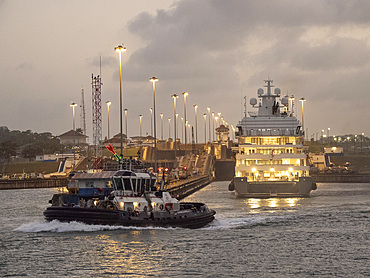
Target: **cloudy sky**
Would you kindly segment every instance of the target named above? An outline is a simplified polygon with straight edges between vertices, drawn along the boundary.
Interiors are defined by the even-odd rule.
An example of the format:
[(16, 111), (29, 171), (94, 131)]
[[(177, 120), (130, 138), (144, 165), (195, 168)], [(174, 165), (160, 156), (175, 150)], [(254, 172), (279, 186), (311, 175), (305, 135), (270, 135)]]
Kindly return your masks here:
[[(50, 131), (57, 136), (72, 128), (72, 115), (71, 102), (81, 103), (81, 87), (85, 92), (87, 131), (92, 143), (91, 73), (98, 76), (100, 56), (102, 61), (101, 71), (103, 84), (102, 93), (103, 136), (107, 136), (107, 111), (105, 103), (108, 99), (112, 102), (110, 118), (111, 135), (119, 132), (119, 70), (118, 57), (113, 48), (123, 42), (127, 49), (122, 58), (124, 108), (129, 108), (129, 136), (139, 135), (139, 115), (143, 114), (143, 134), (150, 133), (150, 114), (149, 109), (152, 105), (152, 88), (148, 78), (155, 76), (159, 78), (156, 89), (157, 113), (157, 129), (160, 134), (159, 114), (163, 112), (165, 120), (164, 137), (168, 136), (168, 117), (173, 118), (173, 102), (170, 95), (188, 91), (187, 116), (194, 125), (194, 104), (198, 105), (198, 119), (199, 141), (203, 140), (203, 115), (209, 105), (214, 113), (221, 112), (227, 122), (235, 126), (242, 116), (242, 99), (245, 95), (249, 99), (256, 96), (257, 89), (263, 86), (263, 80), (271, 77), (284, 94), (294, 95), (296, 99), (303, 97), (307, 99), (304, 109), (305, 123), (309, 136), (330, 128), (330, 135), (352, 133), (370, 135), (370, 95), (369, 91), (370, 63), (370, 2), (341, 0), (305, 1), (286, 0), (282, 1), (163, 0), (107, 1), (82, 0), (78, 1), (36, 1), (0, 1), (0, 56), (0, 125), (19, 130)], [(181, 97), (178, 102), (178, 113), (183, 116), (183, 101)], [(80, 126), (80, 108), (76, 112), (76, 127)], [(301, 119), (301, 109), (297, 109), (297, 117)]]

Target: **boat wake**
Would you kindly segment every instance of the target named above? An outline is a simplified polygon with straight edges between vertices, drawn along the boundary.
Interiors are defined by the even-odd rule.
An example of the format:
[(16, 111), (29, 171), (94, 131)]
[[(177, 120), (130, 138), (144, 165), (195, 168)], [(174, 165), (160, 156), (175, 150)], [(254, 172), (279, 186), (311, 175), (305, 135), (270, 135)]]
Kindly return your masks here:
[(175, 228), (151, 227), (145, 227), (123, 226), (119, 226), (97, 225), (90, 225), (75, 221), (66, 223), (67, 222), (61, 222), (57, 220), (50, 221), (52, 222), (37, 221), (30, 223), (24, 224), (14, 230), (17, 231), (27, 233), (32, 233), (51, 232), (55, 233), (76, 232), (93, 232), (98, 231), (121, 230), (150, 230), (157, 229), (155, 230), (168, 229), (177, 229)]
[(251, 228), (255, 226), (265, 226), (276, 225), (277, 223), (288, 222), (294, 218), (294, 216), (286, 216), (288, 215), (282, 216), (283, 215), (277, 216), (260, 216), (252, 215), (244, 217), (234, 217), (226, 216), (219, 215), (215, 220), (206, 227), (201, 229), (208, 230), (233, 229), (240, 229)]

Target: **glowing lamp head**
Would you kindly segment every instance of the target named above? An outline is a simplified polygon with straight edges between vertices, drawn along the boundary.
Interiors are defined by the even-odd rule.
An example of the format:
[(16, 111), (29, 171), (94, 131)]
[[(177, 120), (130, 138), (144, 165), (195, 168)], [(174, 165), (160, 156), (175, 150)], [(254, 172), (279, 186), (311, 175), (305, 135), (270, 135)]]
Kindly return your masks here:
[(252, 168), (252, 172), (256, 173), (255, 172), (257, 171), (256, 168)]
[(274, 168), (270, 168), (270, 171), (273, 172), (275, 171)]
[(152, 77), (152, 79), (151, 77), (149, 81), (154, 83), (158, 81), (158, 78), (154, 77)]
[(293, 172), (293, 168), (289, 168), (288, 170), (290, 173)]
[(126, 51), (126, 47), (121, 45), (118, 46), (114, 48), (116, 52), (125, 52)]

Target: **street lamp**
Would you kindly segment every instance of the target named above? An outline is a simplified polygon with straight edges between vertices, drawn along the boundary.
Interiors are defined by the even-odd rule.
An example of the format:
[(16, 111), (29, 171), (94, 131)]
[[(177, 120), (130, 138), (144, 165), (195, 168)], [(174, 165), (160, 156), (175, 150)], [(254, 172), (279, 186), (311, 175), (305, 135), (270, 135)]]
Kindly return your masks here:
[(169, 129), (168, 142), (171, 137), (171, 131), (170, 126), (171, 118), (168, 118)]
[(302, 106), (302, 126), (303, 134), (303, 138), (305, 138), (305, 134), (304, 123), (304, 102), (307, 100), (303, 98), (302, 97), (299, 101), (301, 102)]
[(148, 109), (150, 110), (151, 116), (151, 136), (153, 136), (153, 109), (152, 108)]
[(214, 137), (215, 127), (214, 129), (215, 121), (215, 114), (216, 113), (212, 112), (212, 120), (213, 118), (212, 123), (213, 126), (212, 131), (212, 143), (214, 141)]
[(109, 118), (109, 114), (111, 102), (109, 101), (106, 102), (107, 106), (107, 110), (108, 116), (107, 120), (108, 120), (107, 124), (108, 128), (108, 141), (110, 138), (110, 133)]
[(221, 124), (221, 113), (220, 112), (216, 113), (218, 114), (218, 117), (219, 121), (217, 125), (218, 126), (222, 125)]
[(127, 48), (121, 45), (120, 45), (116, 47), (115, 46), (114, 50), (119, 53), (119, 58), (120, 76), (120, 132), (121, 136), (120, 149), (120, 154), (121, 158), (119, 164), (120, 162), (120, 168), (122, 171), (122, 166), (123, 160), (122, 162), (123, 148), (123, 140), (122, 115), (122, 65), (121, 60), (122, 52), (125, 52)]
[(210, 107), (207, 107), (209, 122), (209, 137), (208, 138), (210, 142), (211, 140), (211, 127), (210, 123), (211, 117), (211, 111), (210, 113), (211, 109)]
[(195, 104), (193, 107), (194, 107), (195, 115), (195, 127), (196, 141), (196, 145), (198, 142), (198, 138), (197, 134), (198, 136), (197, 129), (198, 131), (197, 126), (197, 111), (198, 105)]
[(184, 142), (184, 119), (185, 118), (181, 117), (182, 125), (182, 129), (181, 127), (182, 133), (182, 142)]
[(206, 126), (206, 120), (207, 114), (205, 113), (203, 114), (204, 120), (204, 130), (205, 140), (205, 144), (207, 144), (206, 135), (207, 131)]
[(156, 129), (156, 113), (155, 96), (155, 84), (158, 80), (158, 78), (154, 77), (153, 77), (149, 79), (152, 82), (153, 86), (153, 100), (154, 124), (154, 131), (155, 149), (154, 153), (155, 159), (155, 172), (156, 174), (158, 170), (157, 167), (157, 150), (156, 145), (157, 147)]
[(70, 105), (71, 108), (72, 106), (73, 116), (73, 132), (74, 130), (73, 137), (73, 151), (74, 157), (73, 164), (73, 168), (74, 170), (75, 162), (75, 134), (76, 136), (75, 127), (75, 107), (77, 107), (77, 104), (73, 102)]
[(290, 98), (289, 96), (290, 106), (290, 117), (293, 117), (293, 109), (294, 101), (294, 97), (293, 94)]
[(139, 115), (140, 127), (140, 137), (142, 137), (142, 120), (143, 116), (141, 115)]
[(171, 97), (173, 98), (174, 104), (174, 141), (175, 157), (175, 161), (176, 159), (177, 141), (177, 120), (178, 114), (176, 112), (176, 107), (178, 95), (177, 94), (173, 94)]
[(77, 107), (77, 104), (73, 102), (70, 104), (70, 107), (72, 107), (73, 115), (73, 131), (75, 131), (75, 107)]
[(128, 117), (127, 113), (128, 115), (128, 109), (124, 109), (125, 115), (125, 124), (126, 140), (126, 156), (127, 154), (128, 137), (128, 133), (127, 135), (128, 131), (128, 122), (127, 115)]
[(163, 140), (163, 115), (164, 117), (163, 113), (160, 114), (161, 120), (161, 140)]
[[(183, 94), (184, 102), (184, 117), (185, 125), (187, 124), (186, 115), (186, 99), (188, 95), (188, 93), (186, 92), (181, 93)], [(186, 154), (186, 150), (187, 138), (187, 134), (186, 125), (185, 128), (185, 156)]]

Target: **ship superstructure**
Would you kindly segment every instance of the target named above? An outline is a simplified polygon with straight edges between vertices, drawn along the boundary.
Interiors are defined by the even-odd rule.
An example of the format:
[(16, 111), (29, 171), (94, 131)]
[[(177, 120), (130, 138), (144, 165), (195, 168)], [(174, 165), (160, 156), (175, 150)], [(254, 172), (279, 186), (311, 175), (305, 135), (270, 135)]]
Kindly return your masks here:
[(280, 89), (276, 87), (272, 93), (273, 81), (269, 79), (265, 81), (267, 90), (260, 88), (257, 92), (259, 103), (256, 98), (251, 98), (250, 103), (257, 111), (249, 112), (249, 117), (245, 111), (243, 119), (238, 123), (236, 134), (238, 138), (238, 147), (235, 148), (236, 154), (235, 176), (229, 187), (230, 190), (235, 190), (236, 196), (264, 198), (274, 196), (280, 197), (297, 196), (308, 196), (310, 192), (316, 186), (309, 175), (309, 166), (307, 163), (307, 157), (303, 150), (303, 145), (304, 135), (301, 124), (293, 114), (293, 99), (286, 96), (280, 98), (281, 94)]

